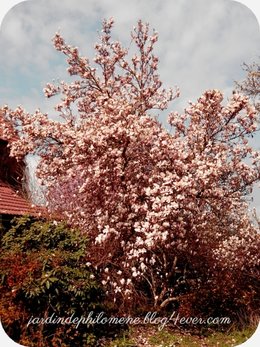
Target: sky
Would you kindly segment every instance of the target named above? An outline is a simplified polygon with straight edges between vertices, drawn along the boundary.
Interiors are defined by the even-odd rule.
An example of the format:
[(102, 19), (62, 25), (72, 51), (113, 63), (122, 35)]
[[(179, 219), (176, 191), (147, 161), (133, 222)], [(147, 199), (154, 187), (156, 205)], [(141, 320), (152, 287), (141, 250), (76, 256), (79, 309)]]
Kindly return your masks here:
[[(58, 30), (68, 43), (74, 46), (78, 46), (81, 53), (91, 58), (94, 53), (93, 47), (98, 38), (98, 34), (103, 19), (113, 17), (115, 21), (113, 33), (114, 39), (122, 41), (128, 48), (130, 41), (130, 32), (139, 19), (150, 23), (150, 27), (159, 32), (159, 41), (156, 47), (156, 53), (159, 57), (159, 73), (165, 86), (179, 86), (181, 94), (179, 98), (169, 105), (169, 111), (182, 111), (188, 104), (189, 100), (196, 101), (205, 89), (220, 89), (228, 100), (234, 88), (234, 82), (245, 78), (245, 72), (241, 69), (242, 62), (250, 63), (258, 58), (260, 50), (260, 37), (259, 24), (255, 15), (249, 8), (239, 2), (228, 0), (135, 0), (130, 1), (122, 0), (31, 0), (17, 4), (5, 15), (0, 28), (0, 105), (7, 104), (13, 108), (21, 104), (27, 111), (32, 112), (37, 108), (49, 113), (51, 117), (55, 117), (54, 106), (59, 99), (45, 99), (43, 92), (44, 85), (54, 79), (71, 80), (66, 71), (67, 66), (65, 57), (54, 49), (51, 39)], [(254, 205), (260, 210), (260, 195), (255, 188)], [(166, 125), (168, 111), (158, 115), (162, 123)], [(254, 146), (260, 149), (260, 136), (254, 140)], [(31, 160), (30, 165), (35, 167), (35, 161)]]
[[(21, 103), (30, 113), (39, 107), (44, 111), (54, 115), (53, 106), (55, 101), (45, 99), (42, 90), (46, 83), (56, 78), (67, 79), (65, 58), (53, 48), (51, 40), (55, 33), (59, 30), (69, 44), (79, 47), (82, 54), (93, 57), (93, 46), (97, 39), (102, 20), (111, 16), (115, 18), (114, 37), (124, 42), (127, 47), (130, 41), (130, 32), (139, 18), (148, 23), (159, 33), (159, 40), (156, 51), (160, 59), (159, 71), (163, 82), (169, 86), (179, 86), (182, 96), (169, 107), (173, 110), (182, 110), (189, 100), (195, 101), (205, 89), (216, 88), (222, 90), (227, 97), (231, 95), (234, 85), (234, 81), (242, 79), (244, 75), (241, 65), (244, 61), (249, 63), (257, 58), (260, 46), (259, 24), (253, 13), (241, 3), (228, 0), (161, 0), (134, 0), (130, 1), (118, 0), (34, 0), (20, 3), (11, 9), (4, 19), (0, 31), (0, 105), (7, 104), (14, 107)], [(160, 119), (165, 122), (167, 115), (163, 114)]]
[[(46, 82), (58, 77), (65, 79), (66, 64), (63, 58), (52, 48), (51, 39), (56, 31), (60, 30), (68, 42), (79, 47), (83, 54), (91, 56), (102, 19), (114, 16), (116, 23), (114, 30), (117, 39), (123, 40), (127, 44), (129, 40), (129, 32), (139, 18), (149, 22), (159, 33), (157, 52), (160, 57), (160, 73), (163, 81), (168, 85), (178, 85), (181, 91), (181, 97), (170, 106), (170, 110), (182, 110), (187, 104), (187, 100), (196, 100), (206, 88), (216, 88), (222, 90), (228, 98), (233, 90), (234, 80), (242, 80), (245, 76), (241, 68), (243, 62), (249, 63), (257, 58), (260, 46), (259, 25), (253, 12), (241, 3), (243, 2), (256, 12), (260, 19), (259, 0), (245, 0), (238, 2), (227, 0), (135, 0), (129, 1), (121, 0), (70, 0), (33, 0), (18, 4), (6, 14), (8, 9), (20, 0), (0, 0), (0, 19), (4, 17), (0, 30), (0, 105), (7, 104), (13, 107), (21, 103), (29, 112), (39, 107), (44, 111), (53, 114), (53, 103), (49, 100), (45, 101), (42, 90)], [(248, 347), (259, 346), (260, 324), (257, 333), (242, 346)], [(7, 338), (0, 325), (0, 340), (6, 346), (19, 346)], [(260, 207), (259, 188), (254, 192), (255, 204)], [(257, 148), (260, 144), (259, 136), (254, 143)], [(160, 119), (164, 122), (167, 115), (163, 114)]]

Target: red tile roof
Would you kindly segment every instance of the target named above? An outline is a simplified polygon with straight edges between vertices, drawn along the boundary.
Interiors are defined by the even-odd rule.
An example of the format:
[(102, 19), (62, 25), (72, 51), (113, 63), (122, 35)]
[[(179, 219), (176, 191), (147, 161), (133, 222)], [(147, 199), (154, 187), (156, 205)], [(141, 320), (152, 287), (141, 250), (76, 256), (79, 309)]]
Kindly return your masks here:
[[(46, 215), (47, 210), (42, 207), (37, 206), (35, 207), (30, 204), (27, 200), (20, 195), (16, 193), (16, 192), (12, 186), (6, 183), (6, 179), (0, 176), (0, 214), (17, 215), (24, 215), (39, 216)], [(0, 109), (0, 140), (7, 142), (6, 138), (3, 131), (3, 123), (8, 125), (12, 134), (13, 132), (13, 125), (8, 121), (4, 119), (3, 113)], [(10, 163), (2, 163), (2, 165), (11, 165), (11, 161)], [(3, 153), (0, 153), (0, 156), (3, 156)], [(13, 139), (16, 139), (15, 134)], [(0, 166), (0, 170), (2, 169)]]
[(19, 215), (33, 215), (35, 216), (40, 214), (43, 210), (42, 208), (38, 207), (34, 207), (25, 199), (17, 194), (11, 187), (0, 181), (0, 214)]

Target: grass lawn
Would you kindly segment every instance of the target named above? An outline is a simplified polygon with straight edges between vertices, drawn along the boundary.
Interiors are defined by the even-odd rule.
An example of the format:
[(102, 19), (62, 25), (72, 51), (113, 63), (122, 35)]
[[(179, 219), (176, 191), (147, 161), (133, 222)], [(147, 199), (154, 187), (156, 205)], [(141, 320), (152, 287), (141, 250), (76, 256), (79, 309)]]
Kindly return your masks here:
[(108, 347), (218, 347), (234, 347), (240, 345), (252, 336), (256, 329), (256, 327), (252, 327), (241, 330), (232, 330), (229, 332), (209, 332), (206, 334), (198, 334), (194, 335), (189, 332), (173, 331), (166, 329), (159, 331), (153, 327), (144, 326), (146, 327), (134, 327), (128, 332), (123, 334), (119, 337), (105, 345)]

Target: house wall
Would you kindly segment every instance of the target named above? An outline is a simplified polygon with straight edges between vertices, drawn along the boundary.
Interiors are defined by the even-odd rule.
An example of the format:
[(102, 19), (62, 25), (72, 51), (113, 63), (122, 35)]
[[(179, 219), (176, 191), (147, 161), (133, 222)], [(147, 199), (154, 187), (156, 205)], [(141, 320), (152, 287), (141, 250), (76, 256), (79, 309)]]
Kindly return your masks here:
[(24, 162), (17, 162), (17, 160), (16, 159), (9, 156), (10, 152), (7, 141), (0, 139), (0, 179), (2, 182), (10, 184), (12, 186), (16, 189), (18, 189), (22, 187), (22, 180), (25, 167), (25, 166)]

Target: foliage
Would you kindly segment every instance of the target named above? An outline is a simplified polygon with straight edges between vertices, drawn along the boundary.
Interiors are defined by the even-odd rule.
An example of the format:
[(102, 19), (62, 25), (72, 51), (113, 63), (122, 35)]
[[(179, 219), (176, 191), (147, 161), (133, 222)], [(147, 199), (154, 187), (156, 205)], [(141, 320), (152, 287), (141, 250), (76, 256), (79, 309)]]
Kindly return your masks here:
[(71, 230), (63, 223), (40, 221), (35, 221), (28, 217), (16, 218), (12, 227), (4, 236), (2, 242), (2, 251), (0, 256), (1, 266), (0, 272), (1, 280), (0, 290), (1, 294), (1, 301), (0, 310), (2, 323), (8, 335), (21, 343), (29, 346), (73, 346), (80, 345), (88, 339), (95, 337), (95, 328), (84, 325), (77, 328), (72, 325), (51, 324), (41, 325), (27, 324), (32, 316), (42, 318), (51, 317), (54, 313), (55, 317), (69, 317), (73, 314), (77, 317), (85, 316), (87, 312), (100, 310), (101, 292), (94, 276), (94, 271), (85, 260), (88, 244), (87, 238), (81, 235), (75, 230)]
[[(80, 56), (78, 49), (67, 45), (60, 34), (56, 34), (53, 41), (56, 49), (67, 56), (69, 74), (75, 76), (71, 84), (61, 81), (58, 85), (48, 84), (44, 90), (47, 98), (61, 93), (61, 102), (55, 107), (62, 118), (62, 122), (51, 120), (39, 110), (29, 115), (22, 107), (12, 110), (6, 106), (3, 110), (6, 121), (17, 125), (12, 131), (6, 125), (5, 132), (11, 143), (11, 153), (18, 158), (30, 153), (39, 155), (41, 159), (36, 172), (47, 191), (46, 197), (50, 211), (60, 213), (72, 225), (88, 236), (90, 244), (89, 260), (98, 270), (109, 297), (113, 296), (125, 312), (133, 306), (148, 308), (144, 304), (160, 309), (174, 306), (186, 309), (187, 297), (199, 297), (202, 289), (209, 295), (212, 289), (217, 297), (232, 308), (241, 298), (233, 295), (235, 286), (243, 283), (239, 295), (246, 295), (249, 302), (257, 294), (253, 278), (259, 277), (259, 235), (248, 217), (245, 197), (260, 177), (260, 155), (249, 146), (247, 137), (253, 135), (257, 127), (257, 113), (247, 97), (234, 93), (227, 105), (223, 105), (224, 94), (217, 90), (205, 91), (196, 103), (191, 103), (182, 114), (170, 112), (168, 117), (171, 131), (167, 131), (152, 114), (155, 110), (165, 110), (178, 93), (163, 88), (158, 73), (158, 58), (154, 54), (154, 45), (158, 39), (156, 31), (149, 35), (149, 26), (140, 21), (131, 34), (136, 53), (128, 59), (129, 50), (111, 39), (113, 20), (104, 21), (100, 42), (95, 45), (96, 54), (93, 67), (87, 58)], [(209, 310), (214, 308), (219, 301), (214, 299)], [(222, 283), (222, 275), (226, 281), (224, 287)]]

